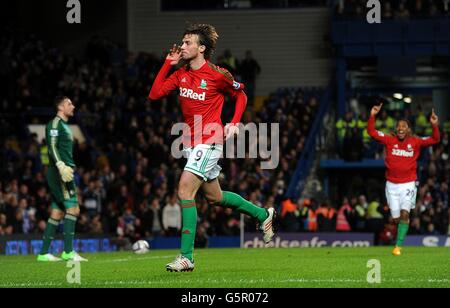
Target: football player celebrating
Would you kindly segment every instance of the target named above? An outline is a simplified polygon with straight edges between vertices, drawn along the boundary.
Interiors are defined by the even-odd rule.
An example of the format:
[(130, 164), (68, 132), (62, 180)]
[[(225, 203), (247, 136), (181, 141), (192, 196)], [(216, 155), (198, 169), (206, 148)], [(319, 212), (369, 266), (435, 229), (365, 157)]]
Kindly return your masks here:
[(398, 121), (395, 134), (391, 135), (387, 135), (382, 132), (375, 129), (375, 117), (380, 111), (383, 104), (372, 108), (368, 125), (367, 130), (370, 136), (378, 142), (384, 145), (386, 155), (385, 159), (387, 184), (386, 182), (386, 196), (390, 211), (395, 223), (398, 225), (398, 232), (396, 245), (392, 253), (397, 256), (401, 255), (401, 248), (409, 228), (409, 218), (410, 210), (414, 208), (416, 203), (417, 188), (416, 184), (417, 176), (417, 162), (422, 148), (431, 146), (440, 142), (440, 134), (438, 124), (438, 118), (433, 108), (430, 120), (433, 132), (431, 137), (421, 138), (413, 135), (409, 121), (404, 119)]

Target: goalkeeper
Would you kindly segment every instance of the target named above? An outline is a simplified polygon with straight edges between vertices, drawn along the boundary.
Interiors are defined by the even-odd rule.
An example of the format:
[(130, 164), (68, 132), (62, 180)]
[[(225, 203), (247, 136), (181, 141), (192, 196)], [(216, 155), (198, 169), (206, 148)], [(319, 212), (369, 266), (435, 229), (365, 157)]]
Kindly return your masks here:
[[(49, 151), (50, 161), (47, 173), (47, 182), (49, 186), (52, 199), (52, 210), (43, 235), (43, 245), (40, 253), (37, 258), (38, 261), (48, 262), (61, 261), (88, 261), (74, 252), (73, 245), (76, 222), (80, 211), (78, 206), (77, 189), (74, 180), (74, 164), (72, 152), (73, 148), (73, 135), (67, 123), (69, 118), (73, 116), (75, 107), (72, 102), (68, 97), (57, 97), (55, 101), (55, 105), (57, 112), (57, 116), (46, 125), (46, 140)], [(49, 249), (57, 229), (62, 219), (64, 219), (64, 250), (60, 258), (56, 257), (49, 253)]]

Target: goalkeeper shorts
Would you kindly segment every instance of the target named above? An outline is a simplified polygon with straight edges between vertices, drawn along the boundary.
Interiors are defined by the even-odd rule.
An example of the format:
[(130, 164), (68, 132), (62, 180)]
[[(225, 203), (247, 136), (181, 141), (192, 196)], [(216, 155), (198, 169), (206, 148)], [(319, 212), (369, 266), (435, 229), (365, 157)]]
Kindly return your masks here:
[[(77, 197), (77, 190), (75, 182), (73, 181), (65, 183), (62, 180), (58, 170), (55, 166), (49, 166), (47, 174), (47, 181), (50, 191), (52, 201), (52, 208), (56, 207), (53, 204), (54, 203), (59, 207), (55, 209), (62, 209), (74, 207), (78, 206)], [(75, 205), (71, 206), (73, 202)]]

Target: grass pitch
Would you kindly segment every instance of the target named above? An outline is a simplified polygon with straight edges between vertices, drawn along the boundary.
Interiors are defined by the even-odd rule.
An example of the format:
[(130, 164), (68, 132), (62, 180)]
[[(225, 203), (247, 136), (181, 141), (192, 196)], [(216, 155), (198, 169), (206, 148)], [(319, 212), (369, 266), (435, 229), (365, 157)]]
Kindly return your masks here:
[[(195, 256), (196, 269), (191, 273), (170, 273), (165, 271), (165, 264), (173, 260), (178, 251), (174, 250), (152, 250), (146, 255), (136, 255), (130, 252), (87, 254), (81, 254), (90, 260), (86, 263), (81, 263), (81, 284), (69, 284), (66, 277), (70, 269), (65, 262), (51, 263), (37, 263), (34, 256), (0, 256), (0, 287), (88, 287), (107, 288), (111, 287), (192, 288), (286, 288), (317, 287), (450, 287), (450, 248), (405, 247), (401, 257), (391, 256), (391, 247), (371, 247), (369, 248), (348, 248), (234, 249), (196, 249)], [(366, 266), (370, 259), (379, 260), (381, 265), (381, 284), (371, 284), (367, 282), (367, 274), (372, 269)]]

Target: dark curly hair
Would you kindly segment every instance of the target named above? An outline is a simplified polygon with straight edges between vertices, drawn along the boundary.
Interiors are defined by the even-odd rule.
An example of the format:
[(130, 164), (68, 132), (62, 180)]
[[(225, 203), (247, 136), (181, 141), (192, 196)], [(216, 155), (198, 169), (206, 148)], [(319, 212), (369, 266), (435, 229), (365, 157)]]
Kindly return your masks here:
[(215, 50), (217, 41), (219, 37), (214, 26), (207, 24), (189, 24), (185, 30), (183, 36), (195, 34), (198, 35), (199, 45), (204, 45), (205, 47), (204, 58), (209, 60)]

